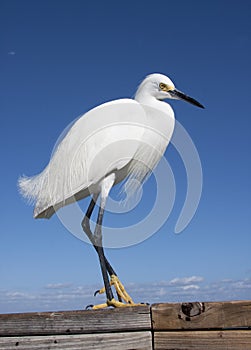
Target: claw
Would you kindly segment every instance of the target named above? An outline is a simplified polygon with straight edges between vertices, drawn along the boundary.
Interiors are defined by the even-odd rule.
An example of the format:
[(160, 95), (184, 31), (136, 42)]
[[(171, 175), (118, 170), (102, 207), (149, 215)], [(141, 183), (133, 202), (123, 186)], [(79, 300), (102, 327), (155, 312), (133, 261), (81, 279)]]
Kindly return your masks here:
[(98, 295), (96, 294), (101, 294), (105, 293), (105, 287), (103, 287), (103, 288), (94, 292), (94, 296)]
[(90, 304), (86, 306), (85, 309), (86, 310), (93, 309), (94, 305)]
[(100, 290), (96, 290), (94, 293), (94, 297), (98, 294), (100, 294)]

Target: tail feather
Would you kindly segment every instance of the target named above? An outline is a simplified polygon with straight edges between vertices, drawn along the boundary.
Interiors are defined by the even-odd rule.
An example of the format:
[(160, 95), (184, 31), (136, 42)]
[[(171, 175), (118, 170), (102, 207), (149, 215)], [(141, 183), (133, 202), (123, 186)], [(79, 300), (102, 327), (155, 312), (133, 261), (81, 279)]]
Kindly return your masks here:
[(20, 176), (18, 180), (18, 188), (21, 195), (27, 200), (29, 204), (34, 204), (36, 200), (37, 196), (37, 182), (36, 180), (37, 176), (34, 177)]
[(43, 172), (33, 177), (22, 176), (18, 178), (18, 185), (19, 191), (24, 198), (26, 199), (29, 204), (37, 204), (38, 200), (40, 203), (41, 199), (41, 195), (42, 191), (41, 190), (43, 187), (45, 179)]

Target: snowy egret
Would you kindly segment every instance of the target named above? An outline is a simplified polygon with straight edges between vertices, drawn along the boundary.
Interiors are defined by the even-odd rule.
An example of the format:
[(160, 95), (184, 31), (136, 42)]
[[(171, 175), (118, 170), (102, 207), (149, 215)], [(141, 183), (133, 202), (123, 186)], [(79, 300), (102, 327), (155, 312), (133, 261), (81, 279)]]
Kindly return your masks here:
[[(178, 99), (187, 101), (199, 107), (204, 108), (199, 102), (176, 89), (173, 82), (166, 76), (161, 74), (151, 74), (146, 77), (139, 86), (134, 99), (121, 99), (105, 103), (91, 110), (83, 115), (73, 124), (57, 147), (47, 167), (39, 174), (33, 177), (20, 177), (18, 183), (22, 195), (35, 203), (34, 218), (50, 218), (59, 208), (91, 195), (92, 199), (82, 222), (82, 227), (98, 254), (104, 285), (104, 287), (97, 292), (106, 293), (107, 303), (94, 306), (94, 308), (109, 306), (115, 307), (136, 305), (125, 290), (117, 275), (105, 256), (102, 241), (102, 223), (106, 202), (110, 191), (113, 186), (125, 179), (136, 178), (140, 184), (157, 164), (164, 153), (173, 133), (175, 121), (173, 111), (170, 105), (163, 100), (168, 99)], [(95, 230), (91, 230), (89, 222), (99, 196), (100, 200)], [(118, 301), (113, 297), (112, 284), (118, 294)]]

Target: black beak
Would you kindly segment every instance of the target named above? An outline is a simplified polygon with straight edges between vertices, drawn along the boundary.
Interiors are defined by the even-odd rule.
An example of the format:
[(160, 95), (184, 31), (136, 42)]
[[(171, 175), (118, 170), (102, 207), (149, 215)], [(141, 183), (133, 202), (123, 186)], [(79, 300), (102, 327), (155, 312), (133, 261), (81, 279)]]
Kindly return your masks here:
[(172, 90), (168, 91), (173, 98), (180, 99), (188, 102), (196, 106), (201, 108), (205, 108), (204, 106), (194, 99), (179, 91), (175, 89), (176, 90)]

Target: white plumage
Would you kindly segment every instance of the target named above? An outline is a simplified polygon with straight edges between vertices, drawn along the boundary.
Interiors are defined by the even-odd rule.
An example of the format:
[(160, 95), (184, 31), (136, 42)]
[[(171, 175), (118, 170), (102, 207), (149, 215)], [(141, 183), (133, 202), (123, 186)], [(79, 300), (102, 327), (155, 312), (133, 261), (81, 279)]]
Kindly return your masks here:
[(20, 177), (19, 182), (19, 187), (23, 196), (35, 203), (34, 218), (50, 218), (56, 210), (63, 206), (86, 197), (95, 193), (100, 193), (102, 180), (110, 174), (115, 173), (115, 184), (128, 177), (128, 182), (132, 176), (142, 183), (150, 171), (154, 168), (163, 154), (171, 138), (174, 127), (174, 114), (171, 106), (161, 100), (168, 98), (183, 98), (202, 107), (198, 102), (175, 90), (174, 85), (169, 78), (161, 74), (151, 74), (143, 80), (138, 89), (134, 99), (120, 99), (103, 104), (91, 110), (79, 118), (72, 126), (58, 146), (46, 168), (39, 174), (33, 177)]

